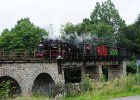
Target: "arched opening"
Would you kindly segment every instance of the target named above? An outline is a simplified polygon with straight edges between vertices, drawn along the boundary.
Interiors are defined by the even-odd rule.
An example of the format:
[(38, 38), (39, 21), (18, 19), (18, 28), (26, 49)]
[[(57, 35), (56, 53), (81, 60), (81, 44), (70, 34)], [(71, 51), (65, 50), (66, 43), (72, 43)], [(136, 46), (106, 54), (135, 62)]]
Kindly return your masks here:
[[(10, 84), (8, 88), (9, 90), (10, 88), (10, 92), (7, 94), (12, 97), (15, 96), (13, 97), (21, 95), (22, 91), (20, 86), (17, 81), (13, 78), (9, 76), (3, 76), (1, 77), (0, 78), (0, 82), (2, 85), (2, 82), (6, 82), (10, 82)], [(6, 83), (4, 83), (4, 84), (5, 84)], [(6, 84), (6, 86), (7, 86), (7, 85)], [(5, 87), (4, 86), (4, 88), (5, 88)], [(6, 87), (6, 89), (7, 89), (7, 88)]]
[(38, 95), (47, 95), (48, 96), (50, 92), (50, 85), (54, 85), (55, 84), (52, 78), (49, 74), (45, 73), (42, 73), (38, 75), (35, 80), (33, 84), (32, 91), (33, 94)]
[(65, 83), (77, 83), (81, 82), (81, 68), (64, 68), (64, 73)]

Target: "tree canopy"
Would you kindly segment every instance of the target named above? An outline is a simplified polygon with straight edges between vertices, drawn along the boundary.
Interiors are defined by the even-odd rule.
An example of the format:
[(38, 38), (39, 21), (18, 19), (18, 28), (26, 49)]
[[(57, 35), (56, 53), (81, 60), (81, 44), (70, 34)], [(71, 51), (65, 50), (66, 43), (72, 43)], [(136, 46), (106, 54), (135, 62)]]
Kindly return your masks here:
[(123, 28), (122, 32), (121, 30), (121, 35), (119, 39), (120, 39), (120, 40), (119, 44), (123, 46), (120, 47), (130, 48), (135, 55), (140, 58), (140, 15), (138, 15), (138, 17), (136, 21), (132, 24), (127, 26), (128, 27)]
[(5, 28), (1, 34), (0, 39), (0, 48), (4, 48), (6, 50), (10, 50), (14, 49), (22, 51), (30, 51), (30, 52), (34, 50), (42, 37), (45, 35), (48, 35), (48, 31), (47, 33), (44, 29), (42, 29), (36, 26), (32, 23), (31, 23), (29, 18), (22, 18), (24, 19), (19, 19), (21, 20), (17, 21), (17, 24), (10, 30), (6, 29)]
[(101, 4), (97, 2), (95, 8), (91, 14), (90, 18), (86, 18), (80, 23), (76, 25), (75, 25), (71, 23), (66, 23), (63, 27), (63, 33), (67, 34), (76, 33), (79, 35), (88, 35), (86, 34), (96, 35), (98, 38), (98, 44), (105, 45), (103, 44), (113, 45), (117, 44), (118, 38), (121, 31), (125, 25), (125, 21), (122, 20), (119, 14), (117, 9), (115, 9), (115, 7), (111, 0), (107, 0)]
[(95, 8), (91, 14), (90, 18), (92, 22), (96, 24), (101, 23), (102, 23), (102, 22), (112, 26), (115, 32), (119, 31), (119, 29), (123, 28), (125, 24), (124, 20), (122, 20), (121, 16), (120, 16), (118, 11), (115, 7), (113, 3), (112, 4), (111, 0), (107, 0), (107, 1), (101, 3), (103, 4), (101, 4), (97, 2)]

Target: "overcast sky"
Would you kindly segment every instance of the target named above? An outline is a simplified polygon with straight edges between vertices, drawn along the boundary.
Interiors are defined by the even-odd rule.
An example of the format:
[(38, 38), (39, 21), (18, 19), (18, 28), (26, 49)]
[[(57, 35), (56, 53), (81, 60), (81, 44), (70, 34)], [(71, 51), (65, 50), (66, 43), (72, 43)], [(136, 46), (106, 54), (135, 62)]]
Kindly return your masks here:
[[(59, 32), (58, 29), (60, 28), (61, 24), (65, 24), (67, 22), (71, 22), (75, 24), (81, 22), (83, 18), (89, 18), (90, 14), (93, 10), (95, 7), (96, 2), (102, 2), (106, 0), (0, 0), (0, 31), (1, 33), (4, 28), (9, 28), (14, 27), (14, 26), (19, 19), (29, 17), (31, 21), (32, 22), (36, 25), (41, 27), (45, 27), (50, 24), (53, 24), (54, 29), (56, 34), (60, 33)], [(124, 20), (125, 20), (127, 24), (130, 24), (134, 22), (140, 12), (140, 0), (112, 0), (112, 1), (115, 5), (116, 9), (118, 9), (119, 13)]]

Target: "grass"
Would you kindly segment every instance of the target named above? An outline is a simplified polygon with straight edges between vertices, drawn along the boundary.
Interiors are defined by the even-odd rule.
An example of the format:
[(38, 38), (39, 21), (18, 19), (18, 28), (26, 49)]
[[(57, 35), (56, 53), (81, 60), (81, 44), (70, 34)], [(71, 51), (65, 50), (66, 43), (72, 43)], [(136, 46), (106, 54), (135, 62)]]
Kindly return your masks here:
[[(136, 93), (125, 91), (127, 92), (123, 92), (113, 95), (115, 94), (111, 95), (106, 95), (102, 96), (96, 95), (97, 96), (90, 95), (87, 93), (84, 95), (82, 95), (77, 97), (67, 98), (62, 99), (65, 100), (104, 100), (114, 98), (120, 97), (131, 96), (136, 95), (140, 95), (140, 91), (134, 92)], [(14, 99), (7, 99), (10, 100), (56, 100), (54, 99), (50, 99), (46, 97), (41, 96), (37, 97), (31, 96), (33, 97), (18, 97)]]
[(33, 96), (29, 97), (19, 97), (12, 99), (9, 98), (8, 100), (55, 100), (53, 99), (49, 99), (48, 97), (42, 96)]
[(136, 95), (140, 95), (140, 86), (137, 85), (137, 79), (135, 75), (128, 75), (128, 76), (115, 79), (110, 81), (104, 82), (103, 80), (98, 82), (94, 82), (90, 79), (88, 78), (85, 80), (87, 85), (88, 85), (89, 89), (89, 91), (87, 92), (83, 92), (80, 96), (72, 98), (71, 97), (69, 98), (65, 98), (62, 100), (104, 100), (112, 98), (120, 97), (131, 96)]
[(121, 92), (116, 94), (108, 95), (102, 95), (104, 96), (98, 95), (87, 95), (89, 94), (78, 96), (79, 97), (69, 98), (65, 98), (62, 100), (105, 100), (113, 98), (121, 97), (132, 96), (136, 95), (140, 95), (140, 91), (134, 92), (136, 93), (125, 91), (127, 92)]

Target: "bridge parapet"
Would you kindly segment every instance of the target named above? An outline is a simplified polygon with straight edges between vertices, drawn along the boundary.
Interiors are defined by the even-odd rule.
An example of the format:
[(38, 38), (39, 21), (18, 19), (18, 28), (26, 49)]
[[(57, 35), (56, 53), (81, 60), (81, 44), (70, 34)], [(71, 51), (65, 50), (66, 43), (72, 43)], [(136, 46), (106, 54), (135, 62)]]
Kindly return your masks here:
[(61, 55), (62, 58), (66, 61), (73, 61), (71, 60), (78, 61), (101, 61), (99, 60), (104, 61), (112, 61), (121, 60), (119, 61), (125, 60), (129, 60), (129, 56), (128, 58), (129, 55), (109, 55), (103, 56), (91, 54), (88, 55), (86, 54), (73, 53), (67, 54), (60, 53), (60, 55), (55, 55), (55, 58), (51, 52), (49, 55), (43, 56), (39, 56), (41, 57), (36, 56), (36, 52), (34, 51), (31, 53), (24, 51), (26, 52), (18, 52), (13, 50), (9, 51), (4, 51), (4, 49), (1, 50), (0, 51), (0, 61), (56, 61), (56, 58)]

